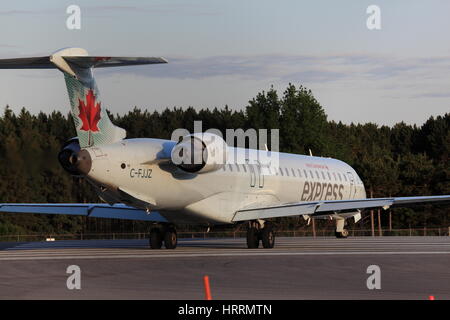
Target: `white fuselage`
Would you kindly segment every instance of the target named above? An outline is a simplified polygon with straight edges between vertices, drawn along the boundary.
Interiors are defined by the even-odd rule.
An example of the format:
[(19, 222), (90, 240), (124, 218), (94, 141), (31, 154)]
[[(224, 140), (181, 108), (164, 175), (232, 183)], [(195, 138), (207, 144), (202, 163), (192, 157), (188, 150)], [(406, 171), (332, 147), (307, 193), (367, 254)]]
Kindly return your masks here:
[(279, 161), (276, 166), (263, 166), (243, 149), (233, 149), (238, 153), (246, 153), (244, 164), (227, 163), (219, 170), (197, 174), (185, 172), (170, 163), (170, 153), (176, 142), (168, 140), (152, 139), (129, 139), (116, 143), (86, 149), (92, 158), (92, 167), (86, 178), (95, 185), (101, 197), (110, 203), (121, 202), (137, 207), (152, 210), (156, 210), (173, 223), (221, 224), (232, 223), (235, 212), (241, 209), (265, 205), (274, 205), (285, 203), (320, 200), (358, 199), (366, 198), (364, 186), (354, 169), (344, 162), (335, 159), (283, 153), (271, 153), (278, 156)]

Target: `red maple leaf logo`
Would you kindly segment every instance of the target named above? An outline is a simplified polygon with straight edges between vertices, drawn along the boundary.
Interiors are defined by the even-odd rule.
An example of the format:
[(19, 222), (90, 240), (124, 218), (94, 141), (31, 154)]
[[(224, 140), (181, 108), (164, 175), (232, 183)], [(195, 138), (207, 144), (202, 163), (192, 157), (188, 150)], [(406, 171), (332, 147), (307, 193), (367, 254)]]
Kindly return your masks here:
[(94, 93), (91, 88), (86, 95), (86, 102), (79, 100), (79, 106), (78, 106), (80, 113), (78, 115), (82, 122), (82, 126), (79, 130), (97, 132), (100, 130), (97, 125), (101, 117), (100, 116), (101, 107), (100, 106), (102, 102), (96, 103)]

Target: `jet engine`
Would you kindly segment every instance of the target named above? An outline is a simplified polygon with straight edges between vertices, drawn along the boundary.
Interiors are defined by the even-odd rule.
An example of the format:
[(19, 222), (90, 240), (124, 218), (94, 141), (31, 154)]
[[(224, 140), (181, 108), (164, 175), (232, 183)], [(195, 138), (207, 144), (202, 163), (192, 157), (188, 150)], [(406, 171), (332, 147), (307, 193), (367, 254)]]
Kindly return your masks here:
[(174, 146), (171, 153), (171, 162), (184, 171), (191, 173), (204, 173), (219, 170), (225, 165), (227, 158), (227, 144), (220, 136), (210, 133), (195, 133), (184, 137), (181, 141)]
[(70, 139), (62, 146), (61, 150), (58, 155), (58, 159), (60, 163), (65, 170), (72, 175), (77, 176), (81, 176), (86, 174), (90, 171), (92, 162), (89, 153), (85, 150), (80, 150), (79, 140), (75, 137)]

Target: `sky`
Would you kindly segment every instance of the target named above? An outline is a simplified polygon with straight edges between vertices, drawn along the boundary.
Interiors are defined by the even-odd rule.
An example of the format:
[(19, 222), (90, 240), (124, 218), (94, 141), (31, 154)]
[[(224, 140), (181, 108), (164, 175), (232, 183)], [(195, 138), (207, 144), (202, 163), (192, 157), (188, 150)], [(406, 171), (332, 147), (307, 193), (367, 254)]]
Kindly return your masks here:
[[(392, 125), (398, 122), (421, 125), (430, 117), (450, 112), (450, 1), (444, 0), (344, 0), (340, 1), (260, 0), (211, 0), (121, 1), (49, 0), (31, 1), (17, 0), (0, 3), (0, 58), (43, 56), (65, 47), (83, 47), (92, 55), (113, 56), (161, 56), (169, 60), (169, 64), (94, 70), (104, 105), (114, 113), (124, 114), (135, 106), (152, 111), (175, 107), (210, 108), (228, 106), (232, 109), (243, 109), (256, 94), (273, 86), (281, 94), (289, 83), (308, 87), (325, 110), (330, 120), (360, 123), (374, 122), (380, 125)], [(56, 70), (0, 70), (0, 108), (8, 105), (16, 112), (25, 107), (32, 112), (60, 110), (66, 114), (70, 109), (62, 74)], [(70, 30), (66, 27), (67, 7), (74, 4), (81, 8), (81, 30)], [(380, 7), (381, 30), (368, 30), (366, 23), (370, 15), (366, 11), (371, 4)]]

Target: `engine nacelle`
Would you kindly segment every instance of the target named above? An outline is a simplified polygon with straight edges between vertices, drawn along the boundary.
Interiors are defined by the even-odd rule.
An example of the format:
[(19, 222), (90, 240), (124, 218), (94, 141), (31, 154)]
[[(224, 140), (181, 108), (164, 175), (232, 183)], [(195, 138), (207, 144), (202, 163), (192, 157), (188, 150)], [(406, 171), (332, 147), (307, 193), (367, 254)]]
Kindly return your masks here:
[(176, 166), (184, 171), (192, 173), (204, 173), (219, 170), (224, 166), (227, 160), (227, 144), (220, 136), (210, 133), (195, 133), (184, 137), (172, 150), (171, 155), (171, 160)]
[(92, 163), (89, 153), (85, 150), (80, 150), (80, 147), (78, 138), (71, 138), (62, 146), (61, 150), (58, 155), (58, 159), (60, 163), (65, 170), (72, 175), (77, 176), (81, 176), (86, 174), (90, 171)]

